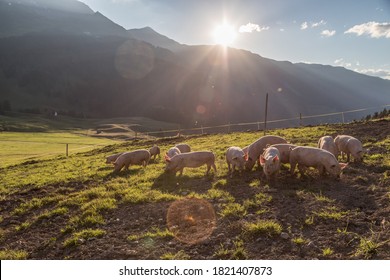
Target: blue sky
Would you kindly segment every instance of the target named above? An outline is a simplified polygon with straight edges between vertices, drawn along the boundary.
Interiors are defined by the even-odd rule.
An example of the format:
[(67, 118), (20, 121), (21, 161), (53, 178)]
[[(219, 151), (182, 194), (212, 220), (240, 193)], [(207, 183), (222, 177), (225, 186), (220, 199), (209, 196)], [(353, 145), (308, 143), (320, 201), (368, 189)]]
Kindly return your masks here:
[(224, 22), (232, 27), (236, 33), (234, 41), (228, 44), (232, 47), (247, 50), (265, 57), (277, 60), (287, 60), (293, 62), (317, 63), (345, 67), (363, 73), (390, 79), (390, 0), (228, 0), (80, 0), (94, 10), (100, 12), (115, 22), (127, 29), (138, 28), (149, 26), (158, 32), (169, 37), (180, 43), (192, 45), (215, 44), (216, 40), (214, 33), (215, 29)]

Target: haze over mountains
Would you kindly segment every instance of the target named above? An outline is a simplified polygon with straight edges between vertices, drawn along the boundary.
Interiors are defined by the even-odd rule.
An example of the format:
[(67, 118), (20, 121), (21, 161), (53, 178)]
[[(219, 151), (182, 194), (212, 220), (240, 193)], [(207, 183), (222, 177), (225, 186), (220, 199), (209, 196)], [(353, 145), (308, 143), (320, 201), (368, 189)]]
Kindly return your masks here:
[(62, 113), (97, 117), (142, 116), (189, 125), (196, 123), (215, 124), (259, 121), (263, 119), (265, 94), (269, 92), (269, 118), (273, 119), (297, 117), (300, 113), (306, 115), (335, 112), (360, 108), (376, 107), (390, 103), (390, 81), (364, 75), (339, 67), (310, 64), (283, 62), (265, 58), (247, 51), (217, 46), (193, 46), (183, 45), (148, 28), (127, 30), (113, 22), (98, 12), (93, 12), (87, 5), (74, 0), (58, 1), (0, 0), (0, 102), (7, 99), (14, 110), (24, 109), (35, 111), (55, 110)]

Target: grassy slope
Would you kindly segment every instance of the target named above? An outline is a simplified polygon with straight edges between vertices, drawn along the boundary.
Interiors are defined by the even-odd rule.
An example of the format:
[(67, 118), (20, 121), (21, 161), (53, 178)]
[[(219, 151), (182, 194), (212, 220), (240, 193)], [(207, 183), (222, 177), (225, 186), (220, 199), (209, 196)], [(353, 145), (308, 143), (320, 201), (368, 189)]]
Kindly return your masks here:
[[(91, 150), (97, 146), (104, 146), (119, 143), (119, 141), (113, 139), (126, 138), (131, 138), (135, 136), (135, 131), (143, 132), (148, 131), (157, 131), (161, 128), (166, 129), (176, 129), (177, 125), (139, 117), (127, 118), (120, 118), (103, 120), (93, 119), (79, 119), (62, 116), (55, 118), (49, 118), (41, 115), (15, 113), (11, 116), (0, 116), (0, 167), (5, 167), (27, 161), (58, 156), (65, 155), (66, 151), (66, 144), (69, 144), (69, 154)], [(96, 133), (96, 129), (100, 130), (99, 134)], [(139, 133), (138, 136), (143, 137)]]
[[(207, 258), (366, 258), (389, 258), (390, 225), (388, 219), (390, 212), (390, 157), (389, 120), (381, 122), (341, 126), (337, 125), (276, 130), (270, 133), (283, 136), (292, 143), (315, 146), (319, 137), (328, 134), (346, 133), (358, 136), (371, 151), (364, 164), (350, 164), (340, 183), (328, 178), (320, 178), (315, 171), (310, 171), (307, 179), (290, 178), (284, 169), (280, 174), (278, 186), (270, 188), (260, 176), (260, 171), (253, 171), (230, 179), (227, 175), (227, 168), (224, 158), (226, 148), (233, 145), (246, 146), (260, 136), (259, 132), (252, 132), (199, 136), (186, 139), (160, 139), (158, 143), (163, 153), (179, 141), (185, 141), (195, 150), (212, 150), (216, 153), (218, 173), (204, 178), (205, 168), (186, 169), (182, 178), (168, 177), (163, 172), (165, 163), (159, 158), (145, 169), (134, 165), (129, 171), (113, 175), (111, 166), (104, 164), (104, 157), (120, 151), (151, 147), (155, 142), (148, 140), (131, 141), (99, 148), (83, 153), (26, 163), (0, 169), (0, 196), (1, 200), (0, 217), (0, 246), (3, 258), (11, 258), (15, 255), (25, 258), (51, 259), (82, 258), (98, 259), (133, 258), (137, 259), (180, 258), (202, 259)], [(204, 199), (211, 203), (217, 214), (216, 228), (211, 236), (198, 245), (186, 245), (175, 239), (166, 226), (166, 213), (171, 202), (186, 197), (196, 197)]]

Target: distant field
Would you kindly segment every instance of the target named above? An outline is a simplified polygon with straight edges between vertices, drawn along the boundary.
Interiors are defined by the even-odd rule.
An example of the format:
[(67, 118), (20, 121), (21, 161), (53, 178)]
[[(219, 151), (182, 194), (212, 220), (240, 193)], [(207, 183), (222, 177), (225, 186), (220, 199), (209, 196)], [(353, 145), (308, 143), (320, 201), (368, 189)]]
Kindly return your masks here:
[(103, 146), (117, 143), (120, 141), (103, 138), (96, 138), (73, 133), (61, 132), (8, 132), (2, 132), (0, 135), (0, 167), (3, 167), (16, 164), (25, 161), (45, 159), (66, 154), (66, 144), (68, 144), (68, 154), (70, 155), (75, 153), (88, 151)]
[(112, 119), (83, 119), (64, 116), (51, 117), (42, 115), (19, 113), (10, 113), (6, 116), (0, 115), (0, 131), (27, 132), (69, 131), (80, 131), (91, 135), (95, 133), (98, 128), (100, 131), (110, 130), (110, 128), (120, 128), (119, 132), (125, 132), (130, 133), (129, 136), (134, 136), (134, 131), (142, 132), (175, 129), (179, 128), (177, 124), (160, 121), (142, 117), (110, 118)]
[(13, 113), (9, 116), (0, 116), (0, 168), (31, 160), (46, 159), (55, 156), (64, 156), (66, 153), (66, 144), (69, 144), (68, 149), (69, 154), (73, 154), (77, 152), (84, 152), (102, 146), (119, 143), (120, 139), (145, 138), (148, 131), (154, 131), (170, 129), (176, 129), (178, 125), (140, 117), (105, 119), (80, 119), (63, 116), (59, 116), (56, 118), (32, 114)]

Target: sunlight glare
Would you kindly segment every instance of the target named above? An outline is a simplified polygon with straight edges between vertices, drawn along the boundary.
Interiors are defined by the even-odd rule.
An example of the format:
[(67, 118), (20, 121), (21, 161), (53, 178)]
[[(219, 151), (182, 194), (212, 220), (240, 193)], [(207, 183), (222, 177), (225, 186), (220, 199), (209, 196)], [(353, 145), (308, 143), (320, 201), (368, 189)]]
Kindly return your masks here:
[(213, 35), (215, 43), (221, 45), (225, 46), (229, 45), (233, 43), (237, 35), (237, 33), (233, 26), (230, 25), (226, 23), (225, 23), (218, 25), (215, 29)]

